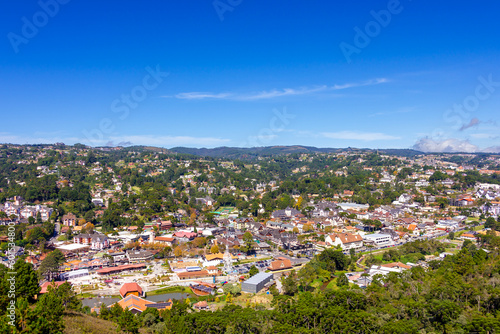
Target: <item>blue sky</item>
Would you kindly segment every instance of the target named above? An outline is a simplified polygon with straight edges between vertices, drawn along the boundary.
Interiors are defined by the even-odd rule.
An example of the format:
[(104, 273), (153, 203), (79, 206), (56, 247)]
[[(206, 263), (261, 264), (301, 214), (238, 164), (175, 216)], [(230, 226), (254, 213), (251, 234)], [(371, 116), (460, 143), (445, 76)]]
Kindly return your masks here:
[(495, 1), (446, 3), (425, 0), (383, 1), (300, 1), (296, 0), (136, 1), (114, 1), (43, 0), (4, 2), (0, 17), (0, 105), (1, 111), (0, 142), (27, 144), (62, 142), (96, 145), (152, 145), (164, 147), (185, 146), (194, 147), (300, 145), (323, 147), (414, 148), (430, 151), (498, 151), (500, 146), (500, 42), (499, 3)]

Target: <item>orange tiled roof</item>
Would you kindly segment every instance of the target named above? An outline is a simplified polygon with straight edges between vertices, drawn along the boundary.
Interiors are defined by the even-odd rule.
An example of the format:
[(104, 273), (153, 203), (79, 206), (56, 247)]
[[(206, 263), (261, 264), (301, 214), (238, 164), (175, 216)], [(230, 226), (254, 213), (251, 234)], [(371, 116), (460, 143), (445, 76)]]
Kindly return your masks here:
[(345, 244), (349, 243), (362, 241), (363, 239), (359, 234), (343, 233), (339, 233), (330, 235), (331, 240), (335, 240), (337, 237), (341, 240), (342, 244)]
[(131, 283), (125, 283), (120, 289), (120, 295), (124, 298), (126, 294), (132, 292), (138, 292), (140, 296), (141, 294), (142, 296), (142, 289), (137, 283), (133, 282)]
[(48, 287), (52, 285), (54, 285), (56, 288), (65, 283), (67, 282), (65, 281), (56, 281), (52, 282), (46, 282), (41, 285), (40, 295), (48, 292)]
[(278, 259), (280, 260), (273, 261), (268, 268), (273, 271), (285, 269), (292, 268), (292, 264), (290, 260), (288, 259)]
[(411, 269), (411, 266), (409, 266), (400, 262), (394, 262), (392, 263), (384, 264), (380, 265), (383, 267), (390, 268), (396, 268)]
[(123, 309), (128, 308), (130, 311), (135, 310), (139, 312), (144, 312), (147, 308), (146, 304), (155, 304), (152, 302), (147, 300), (140, 297), (138, 297), (134, 295), (130, 295), (125, 298), (117, 302)]

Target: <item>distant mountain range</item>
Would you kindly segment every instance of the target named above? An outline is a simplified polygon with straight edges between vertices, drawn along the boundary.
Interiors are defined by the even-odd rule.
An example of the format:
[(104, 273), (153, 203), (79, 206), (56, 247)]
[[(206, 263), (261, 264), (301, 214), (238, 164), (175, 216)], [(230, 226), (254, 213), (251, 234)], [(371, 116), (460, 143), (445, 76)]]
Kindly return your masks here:
[(261, 156), (273, 156), (300, 153), (329, 153), (352, 152), (377, 152), (392, 155), (405, 156), (410, 157), (425, 153), (410, 149), (384, 149), (380, 150), (357, 148), (321, 148), (306, 146), (295, 145), (293, 146), (277, 146), (259, 147), (245, 148), (233, 147), (199, 148), (175, 147), (169, 150), (169, 151), (178, 153), (217, 158), (255, 158)]

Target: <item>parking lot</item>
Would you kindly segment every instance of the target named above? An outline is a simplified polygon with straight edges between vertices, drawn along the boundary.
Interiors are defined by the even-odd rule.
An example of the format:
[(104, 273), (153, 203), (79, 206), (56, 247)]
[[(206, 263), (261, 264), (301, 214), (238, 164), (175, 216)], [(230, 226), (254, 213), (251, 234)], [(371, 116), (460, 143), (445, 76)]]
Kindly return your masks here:
[(238, 271), (239, 274), (247, 274), (252, 266), (254, 266), (261, 271), (265, 271), (270, 264), (272, 260), (260, 260), (255, 262), (237, 265), (233, 267)]

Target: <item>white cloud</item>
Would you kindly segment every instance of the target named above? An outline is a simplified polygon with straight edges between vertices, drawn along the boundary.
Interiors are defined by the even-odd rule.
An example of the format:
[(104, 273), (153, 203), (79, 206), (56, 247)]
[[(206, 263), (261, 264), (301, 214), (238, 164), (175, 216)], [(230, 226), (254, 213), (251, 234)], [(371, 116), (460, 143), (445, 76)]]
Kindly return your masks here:
[(338, 132), (325, 132), (321, 134), (324, 137), (333, 139), (350, 140), (370, 141), (389, 140), (396, 140), (401, 138), (398, 137), (381, 133), (373, 132), (365, 132), (343, 131)]
[(362, 82), (354, 83), (350, 83), (339, 85), (335, 85), (330, 89), (337, 90), (352, 88), (366, 86), (376, 85), (389, 82), (390, 81), (386, 78), (375, 78), (377, 79), (373, 79)]
[(229, 97), (232, 95), (229, 93), (223, 93), (215, 94), (207, 92), (190, 92), (186, 93), (180, 93), (174, 96), (179, 99), (189, 99), (187, 100), (194, 99), (224, 99)]
[[(336, 85), (330, 87), (325, 85), (310, 87), (275, 89), (267, 91), (244, 93), (234, 93), (226, 92), (222, 93), (204, 92), (189, 92), (179, 93), (175, 95), (175, 98), (191, 100), (196, 99), (221, 99), (228, 100), (247, 101), (269, 99), (286, 96), (291, 96), (304, 95), (327, 91), (341, 90), (358, 87), (376, 85), (389, 82), (389, 80), (385, 78), (377, 78), (361, 82)], [(162, 96), (165, 97), (172, 97), (170, 96)]]
[(280, 90), (264, 91), (256, 93), (250, 94), (238, 95), (234, 96), (234, 100), (252, 100), (269, 99), (283, 96), (304, 95), (318, 92), (326, 90), (328, 88), (325, 86), (319, 86), (321, 87), (309, 88), (303, 88), (295, 89), (287, 88)]
[(466, 140), (461, 140), (453, 138), (442, 140), (434, 140), (430, 138), (426, 137), (418, 140), (416, 144), (412, 148), (419, 151), (428, 152), (450, 152), (448, 153), (457, 152), (466, 152), (471, 153), (481, 151), (477, 146), (472, 144)]

